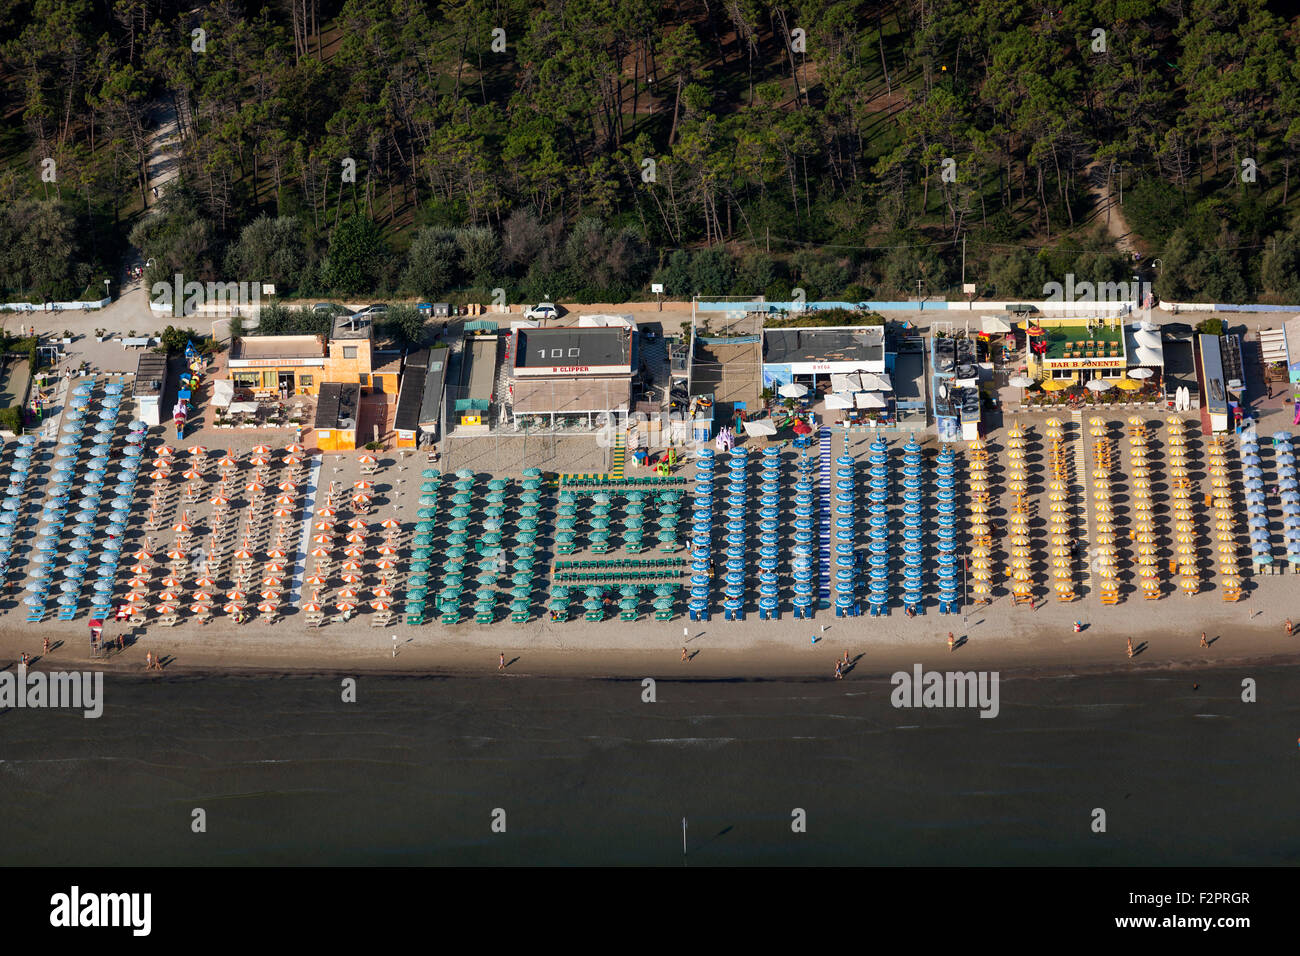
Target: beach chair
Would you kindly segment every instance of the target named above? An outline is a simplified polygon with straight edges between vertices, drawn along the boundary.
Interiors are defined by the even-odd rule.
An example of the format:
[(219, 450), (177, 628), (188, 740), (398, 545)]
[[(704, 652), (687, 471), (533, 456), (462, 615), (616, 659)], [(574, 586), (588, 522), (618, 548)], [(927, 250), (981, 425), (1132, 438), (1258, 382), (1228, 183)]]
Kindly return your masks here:
[(512, 623), (526, 623), (529, 618), (529, 613), (525, 611), (517, 611), (511, 613), (510, 619)]
[(494, 611), (480, 611), (475, 614), (475, 623), (480, 624), (489, 624), (493, 623), (494, 617)]
[(156, 622), (160, 627), (171, 627), (176, 626), (179, 620), (178, 616), (174, 614), (168, 614), (160, 617)]

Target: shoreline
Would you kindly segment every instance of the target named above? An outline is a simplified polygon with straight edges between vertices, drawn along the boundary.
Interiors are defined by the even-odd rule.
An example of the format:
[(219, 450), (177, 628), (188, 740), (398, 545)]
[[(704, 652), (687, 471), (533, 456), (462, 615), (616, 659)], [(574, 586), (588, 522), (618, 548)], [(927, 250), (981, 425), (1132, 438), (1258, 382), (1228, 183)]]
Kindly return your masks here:
[[(30, 670), (100, 670), (113, 678), (136, 677), (142, 680), (219, 678), (283, 680), (364, 676), (413, 679), (532, 678), (547, 680), (636, 681), (652, 676), (656, 681), (729, 682), (832, 681), (835, 662), (848, 650), (852, 665), (845, 673), (845, 682), (881, 679), (919, 664), (927, 670), (996, 670), (1003, 679), (1057, 679), (1143, 672), (1153, 675), (1242, 668), (1300, 666), (1300, 660), (1283, 635), (1273, 639), (1263, 632), (1230, 634), (1234, 653), (1222, 656), (1198, 647), (1198, 637), (1133, 635), (1139, 652), (1130, 660), (1111, 637), (1070, 643), (1074, 646), (1038, 647), (1028, 652), (1012, 637), (985, 647), (972, 642), (949, 652), (945, 641), (861, 641), (853, 650), (844, 639), (823, 638), (814, 646), (796, 648), (767, 641), (744, 647), (698, 645), (710, 636), (707, 632), (687, 644), (692, 660), (680, 661), (680, 639), (671, 647), (565, 648), (440, 641), (432, 645), (399, 644), (397, 657), (391, 656), (391, 644), (377, 645), (372, 656), (356, 646), (340, 647), (305, 661), (299, 647), (179, 647), (148, 634), (123, 650), (94, 659), (81, 645), (54, 645), (49, 656), (31, 652)], [(15, 668), (24, 640), (7, 629), (0, 629), (0, 667)], [(167, 662), (162, 672), (146, 672), (143, 655), (152, 649)], [(498, 654), (505, 653), (508, 667), (500, 672)], [(240, 664), (229, 663), (232, 653), (244, 658)], [(1087, 638), (1088, 630), (1070, 637)]]

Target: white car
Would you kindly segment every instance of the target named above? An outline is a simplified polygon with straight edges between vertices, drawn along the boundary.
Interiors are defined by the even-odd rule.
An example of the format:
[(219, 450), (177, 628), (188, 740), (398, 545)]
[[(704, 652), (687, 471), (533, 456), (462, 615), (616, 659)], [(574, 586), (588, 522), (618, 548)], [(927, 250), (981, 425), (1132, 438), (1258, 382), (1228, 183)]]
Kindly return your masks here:
[(557, 309), (554, 303), (550, 302), (543, 302), (526, 310), (525, 317), (531, 319), (551, 319), (557, 317), (558, 313)]

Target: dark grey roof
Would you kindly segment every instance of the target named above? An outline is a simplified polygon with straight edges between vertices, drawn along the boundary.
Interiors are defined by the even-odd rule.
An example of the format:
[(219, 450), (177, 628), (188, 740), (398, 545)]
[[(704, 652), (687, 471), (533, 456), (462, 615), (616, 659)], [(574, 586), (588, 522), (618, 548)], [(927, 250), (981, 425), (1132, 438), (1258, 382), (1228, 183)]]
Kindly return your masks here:
[(857, 329), (809, 328), (771, 329), (764, 332), (764, 362), (768, 364), (783, 364), (795, 362), (849, 362), (858, 361), (881, 362), (884, 358), (883, 328), (878, 326)]
[(356, 428), (360, 397), (360, 385), (353, 383), (325, 383), (320, 386), (314, 424), (317, 429)]
[(519, 329), (516, 338), (515, 368), (549, 368), (553, 366), (631, 366), (632, 335), (626, 327), (595, 327), (589, 328)]
[(432, 425), (439, 421), (449, 363), (449, 348), (429, 348), (418, 418), (418, 423)]
[(337, 423), (339, 407), (339, 398), (342, 387), (342, 383), (323, 383), (320, 387), (317, 399), (315, 421), (315, 427), (319, 429), (333, 429)]
[(1162, 346), (1164, 363), (1163, 375), (1166, 392), (1172, 394), (1179, 386), (1186, 386), (1193, 395), (1199, 390), (1195, 365), (1192, 327), (1171, 328), (1168, 324), (1162, 327)]
[(132, 393), (134, 397), (161, 397), (165, 388), (168, 369), (168, 355), (145, 351), (139, 359)]
[(406, 431), (414, 431), (418, 425), (430, 350), (421, 349), (407, 356), (401, 380), (394, 419), (394, 428)]

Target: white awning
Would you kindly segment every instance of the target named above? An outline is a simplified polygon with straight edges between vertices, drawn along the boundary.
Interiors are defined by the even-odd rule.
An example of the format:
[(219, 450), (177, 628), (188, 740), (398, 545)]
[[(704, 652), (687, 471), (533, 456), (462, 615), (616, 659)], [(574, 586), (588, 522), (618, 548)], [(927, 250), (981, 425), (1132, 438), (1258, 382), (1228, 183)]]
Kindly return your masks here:
[(1158, 351), (1139, 345), (1134, 351), (1129, 360), (1130, 367), (1143, 366), (1163, 366), (1163, 355), (1162, 350)]
[(777, 433), (776, 427), (768, 420), (746, 420), (741, 422), (744, 430), (749, 436), (771, 436)]
[(888, 374), (883, 372), (878, 373), (864, 370), (859, 371), (831, 374), (831, 387), (833, 392), (882, 391), (892, 391), (892, 383)]
[(1003, 334), (1010, 333), (1012, 329), (1009, 323), (999, 316), (987, 315), (983, 315), (981, 321), (981, 331), (986, 334)]
[(226, 407), (230, 405), (233, 400), (234, 394), (234, 383), (229, 380), (218, 380), (214, 382), (213, 395), (211, 401), (212, 405), (216, 407)]
[(851, 395), (845, 393), (833, 392), (826, 396), (825, 405), (826, 409), (845, 409), (852, 408), (854, 404)]
[(887, 403), (883, 395), (878, 392), (857, 392), (854, 397), (858, 409), (879, 409), (887, 407)]

